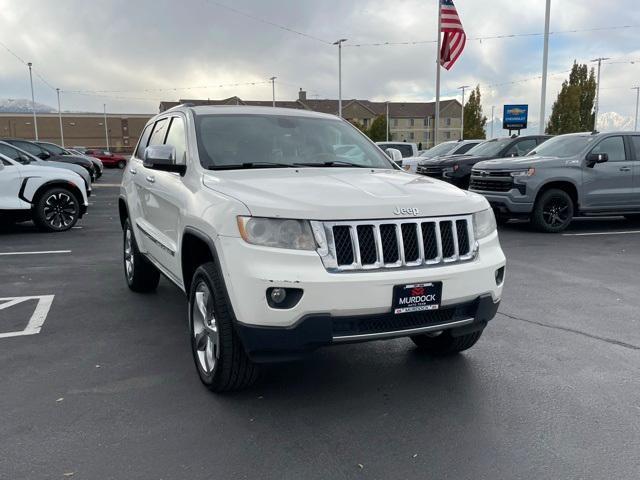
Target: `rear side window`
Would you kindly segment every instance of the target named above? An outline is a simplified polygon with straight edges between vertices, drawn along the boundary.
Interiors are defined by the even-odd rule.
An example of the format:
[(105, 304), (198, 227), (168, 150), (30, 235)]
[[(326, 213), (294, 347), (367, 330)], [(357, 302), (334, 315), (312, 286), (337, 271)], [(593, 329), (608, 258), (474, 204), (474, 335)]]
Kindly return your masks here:
[(394, 148), (400, 151), (402, 155), (403, 158), (410, 157), (413, 155), (413, 149), (411, 145), (405, 144), (393, 144), (391, 145), (386, 145), (383, 149), (390, 148)]
[(149, 124), (151, 125), (147, 125), (140, 137), (137, 149), (136, 150), (135, 156), (140, 159), (143, 159), (144, 153), (147, 146), (153, 125), (154, 124)]
[(614, 137), (609, 137), (603, 140), (592, 149), (591, 153), (597, 154), (606, 153), (610, 162), (617, 162), (626, 161), (626, 157), (623, 139), (622, 136), (612, 136)]
[(185, 131), (183, 119), (180, 117), (173, 117), (169, 129), (165, 143), (174, 147), (176, 151), (176, 164), (185, 164), (186, 160), (186, 148)]
[(148, 146), (163, 145), (164, 143), (168, 125), (168, 118), (164, 118), (156, 122), (148, 144)]
[(632, 145), (635, 152), (635, 159), (636, 161), (640, 161), (640, 136), (633, 136), (631, 137), (632, 141)]

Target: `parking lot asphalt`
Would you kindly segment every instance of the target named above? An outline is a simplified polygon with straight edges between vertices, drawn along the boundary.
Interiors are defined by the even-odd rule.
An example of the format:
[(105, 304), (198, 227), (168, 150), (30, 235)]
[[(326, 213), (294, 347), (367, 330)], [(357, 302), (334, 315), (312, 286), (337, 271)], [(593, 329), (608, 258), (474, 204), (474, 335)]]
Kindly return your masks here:
[[(121, 266), (121, 233), (117, 214), (118, 170), (108, 170), (95, 187), (88, 215), (71, 232), (42, 235), (30, 223), (0, 229), (0, 478), (5, 479), (289, 479), (366, 478), (389, 479), (429, 478), (484, 479), (640, 479), (640, 228), (621, 219), (579, 220), (563, 236), (534, 233), (525, 223), (501, 227), (501, 241), (508, 259), (507, 282), (499, 313), (474, 348), (454, 358), (438, 359), (419, 354), (408, 339), (325, 348), (302, 362), (269, 366), (260, 382), (248, 391), (216, 396), (201, 386), (189, 350), (185, 296), (164, 278), (156, 294), (136, 295), (126, 288)], [(2, 336), (28, 327), (32, 335)]]

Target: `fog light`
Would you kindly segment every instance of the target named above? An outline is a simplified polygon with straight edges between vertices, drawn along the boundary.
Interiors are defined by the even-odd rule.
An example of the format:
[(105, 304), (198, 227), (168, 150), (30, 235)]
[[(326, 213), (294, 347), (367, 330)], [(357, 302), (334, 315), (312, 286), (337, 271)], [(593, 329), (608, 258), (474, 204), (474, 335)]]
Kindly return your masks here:
[(500, 286), (503, 282), (504, 280), (505, 268), (504, 266), (496, 270), (495, 275), (495, 280), (497, 285)]
[(280, 304), (285, 301), (287, 295), (286, 294), (286, 290), (283, 288), (273, 288), (270, 293), (271, 300), (276, 304)]

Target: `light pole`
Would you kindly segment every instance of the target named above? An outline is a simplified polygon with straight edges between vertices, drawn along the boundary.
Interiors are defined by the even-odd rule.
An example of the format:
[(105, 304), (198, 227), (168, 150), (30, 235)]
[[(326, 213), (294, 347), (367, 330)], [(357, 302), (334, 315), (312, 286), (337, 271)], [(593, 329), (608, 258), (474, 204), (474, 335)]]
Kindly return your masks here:
[(35, 141), (39, 140), (38, 131), (36, 112), (35, 105), (34, 90), (33, 86), (32, 71), (32, 62), (28, 62), (29, 74), (30, 79), (30, 83), (32, 102), (32, 109), (34, 125), (35, 135)]
[(341, 63), (341, 51), (343, 42), (347, 41), (347, 39), (340, 39), (333, 43), (333, 45), (338, 45), (339, 55), (339, 80), (338, 78), (339, 84), (339, 92), (338, 109), (338, 113), (339, 117), (342, 117), (342, 88)]
[(272, 84), (272, 106), (275, 107), (276, 107), (275, 93), (275, 81), (277, 77), (274, 76), (269, 78)]
[(109, 144), (109, 139), (107, 121), (106, 108), (106, 104), (103, 104), (103, 111), (104, 119), (105, 133), (106, 145), (106, 149), (108, 152), (110, 147)]
[(634, 131), (637, 131), (638, 123), (638, 111), (640, 99), (640, 86), (637, 86), (632, 88), (632, 89), (636, 90), (636, 105), (635, 114)]
[(56, 88), (57, 95), (59, 123), (60, 129), (61, 145), (63, 148), (65, 147), (63, 129), (63, 123), (61, 114), (60, 97), (60, 89)]
[(600, 84), (601, 63), (603, 60), (607, 60), (610, 58), (601, 57), (591, 60), (591, 62), (597, 62), (598, 66), (597, 67), (597, 84), (595, 104), (594, 113), (594, 123), (593, 130), (595, 131), (597, 130), (598, 118), (599, 105), (600, 97), (599, 98)]
[(465, 93), (465, 89), (470, 88), (470, 86), (466, 85), (464, 86), (458, 87), (458, 89), (461, 89), (462, 93), (462, 106), (461, 127), (461, 132), (460, 139), (463, 140), (464, 138), (464, 105)]
[[(389, 103), (387, 100), (386, 105), (386, 140), (388, 143), (389, 139), (389, 131), (390, 127), (389, 122)], [(637, 116), (637, 111), (636, 113), (636, 118)]]
[(495, 117), (494, 110), (495, 112), (495, 107), (493, 104), (492, 108), (491, 121), (491, 137), (489, 138), (493, 139), (494, 137), (494, 125)]
[(547, 72), (548, 52), (549, 33), (551, 0), (546, 0), (545, 21), (544, 43), (543, 50), (542, 79), (540, 112), (539, 127), (539, 133), (540, 135), (544, 134), (544, 129), (546, 98)]

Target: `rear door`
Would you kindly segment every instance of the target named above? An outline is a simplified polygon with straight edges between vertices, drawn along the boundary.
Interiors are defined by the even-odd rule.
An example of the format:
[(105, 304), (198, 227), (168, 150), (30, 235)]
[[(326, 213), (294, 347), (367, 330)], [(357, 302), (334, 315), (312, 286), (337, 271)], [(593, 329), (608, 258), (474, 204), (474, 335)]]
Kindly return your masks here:
[(632, 163), (633, 191), (633, 205), (640, 208), (640, 135), (632, 135), (627, 137), (629, 141), (633, 156)]
[(633, 162), (631, 158), (631, 153), (622, 135), (613, 135), (604, 138), (592, 148), (590, 152), (595, 154), (604, 153), (608, 154), (608, 162), (597, 164), (590, 168), (585, 166), (583, 172), (584, 207), (591, 209), (600, 209), (611, 210), (629, 208), (633, 203)]

